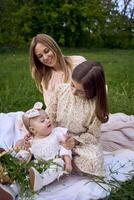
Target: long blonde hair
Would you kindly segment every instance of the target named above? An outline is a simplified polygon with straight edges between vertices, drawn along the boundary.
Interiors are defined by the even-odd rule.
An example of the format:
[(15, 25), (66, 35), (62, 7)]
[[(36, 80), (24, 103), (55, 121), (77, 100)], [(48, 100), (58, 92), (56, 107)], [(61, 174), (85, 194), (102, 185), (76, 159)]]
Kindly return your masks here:
[(46, 46), (57, 56), (57, 60), (61, 69), (64, 73), (64, 82), (68, 82), (69, 80), (69, 75), (71, 70), (72, 72), (72, 64), (70, 58), (63, 55), (58, 45), (54, 40), (53, 38), (48, 35), (44, 34), (38, 34), (32, 39), (29, 51), (29, 54), (30, 70), (32, 78), (34, 79), (37, 86), (40, 91), (42, 92), (42, 84), (41, 86), (42, 80), (45, 86), (45, 89), (49, 88), (48, 87), (49, 80), (51, 79), (52, 73), (52, 68), (49, 67), (41, 63), (35, 54), (35, 48), (37, 44), (37, 43), (41, 43)]

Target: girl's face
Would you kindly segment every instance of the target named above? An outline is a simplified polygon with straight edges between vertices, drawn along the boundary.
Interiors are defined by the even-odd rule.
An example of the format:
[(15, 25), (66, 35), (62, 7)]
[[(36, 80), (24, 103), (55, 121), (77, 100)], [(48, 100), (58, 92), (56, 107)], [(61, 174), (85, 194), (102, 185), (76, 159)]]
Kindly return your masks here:
[(40, 113), (40, 115), (34, 118), (30, 119), (30, 126), (29, 128), (31, 132), (32, 132), (35, 137), (48, 137), (46, 136), (50, 135), (51, 132), (53, 127), (51, 122), (49, 118), (46, 114), (44, 110), (41, 110)]
[(50, 67), (54, 67), (52, 68), (56, 69), (57, 59), (57, 57), (55, 53), (50, 50), (50, 48), (41, 43), (37, 43), (37, 45), (35, 47), (35, 54), (39, 60), (39, 61), (45, 65), (49, 66)]
[(71, 82), (71, 88), (72, 94), (78, 96), (85, 97), (85, 91), (82, 85), (82, 84), (79, 83), (73, 80)]

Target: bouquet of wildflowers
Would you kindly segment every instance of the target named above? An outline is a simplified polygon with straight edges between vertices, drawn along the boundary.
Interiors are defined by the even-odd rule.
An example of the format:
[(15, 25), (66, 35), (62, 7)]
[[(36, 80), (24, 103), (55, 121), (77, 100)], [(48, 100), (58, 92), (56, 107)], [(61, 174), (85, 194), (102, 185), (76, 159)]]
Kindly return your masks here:
[(21, 161), (17, 158), (12, 156), (12, 151), (13, 153), (16, 149), (13, 148), (7, 151), (4, 151), (0, 153), (0, 183), (11, 183), (14, 181), (19, 184), (20, 188), (20, 194), (23, 196), (27, 196), (30, 194), (32, 194), (32, 191), (30, 191), (29, 182), (29, 171), (30, 167), (35, 167), (40, 173), (48, 168), (52, 162), (53, 161), (44, 162), (46, 161), (32, 159), (28, 162), (23, 162)]

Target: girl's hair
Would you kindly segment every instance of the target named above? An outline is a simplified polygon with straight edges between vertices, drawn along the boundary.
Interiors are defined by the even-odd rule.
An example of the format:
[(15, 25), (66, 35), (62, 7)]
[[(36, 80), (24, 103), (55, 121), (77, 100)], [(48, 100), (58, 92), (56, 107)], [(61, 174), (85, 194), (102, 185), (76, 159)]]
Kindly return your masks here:
[(108, 108), (107, 101), (106, 88), (105, 77), (102, 65), (99, 63), (95, 61), (84, 61), (84, 62), (78, 65), (73, 71), (72, 75), (72, 79), (77, 82), (82, 84), (83, 88), (84, 88), (87, 99), (91, 99), (96, 98), (96, 111), (95, 111), (98, 118), (101, 122), (105, 122), (108, 121)]
[(68, 82), (69, 80), (70, 69), (72, 72), (72, 68), (71, 61), (68, 57), (63, 56), (63, 55), (58, 45), (54, 40), (53, 38), (48, 35), (44, 34), (38, 34), (32, 39), (29, 52), (30, 58), (29, 57), (30, 67), (30, 71), (33, 79), (34, 79), (39, 90), (42, 92), (42, 88), (41, 84), (42, 80), (44, 84), (46, 89), (48, 88), (48, 84), (52, 74), (52, 69), (48, 66), (41, 63), (35, 54), (35, 48), (38, 42), (46, 46), (55, 54), (57, 58), (57, 62), (58, 62), (61, 69), (64, 73), (64, 82)]

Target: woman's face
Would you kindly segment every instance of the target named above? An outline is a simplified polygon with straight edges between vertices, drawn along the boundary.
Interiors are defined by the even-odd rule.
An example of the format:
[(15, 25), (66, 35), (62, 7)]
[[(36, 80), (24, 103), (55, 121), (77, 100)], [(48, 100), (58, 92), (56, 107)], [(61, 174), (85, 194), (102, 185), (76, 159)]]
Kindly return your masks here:
[(79, 83), (73, 80), (71, 82), (71, 88), (72, 94), (76, 96), (80, 96), (85, 97), (85, 91), (82, 85), (82, 84)]
[(56, 69), (57, 59), (57, 57), (55, 53), (50, 50), (50, 48), (41, 43), (37, 43), (37, 45), (35, 47), (35, 54), (42, 64), (43, 62), (43, 64), (48, 66), (50, 67), (54, 67), (52, 68)]

